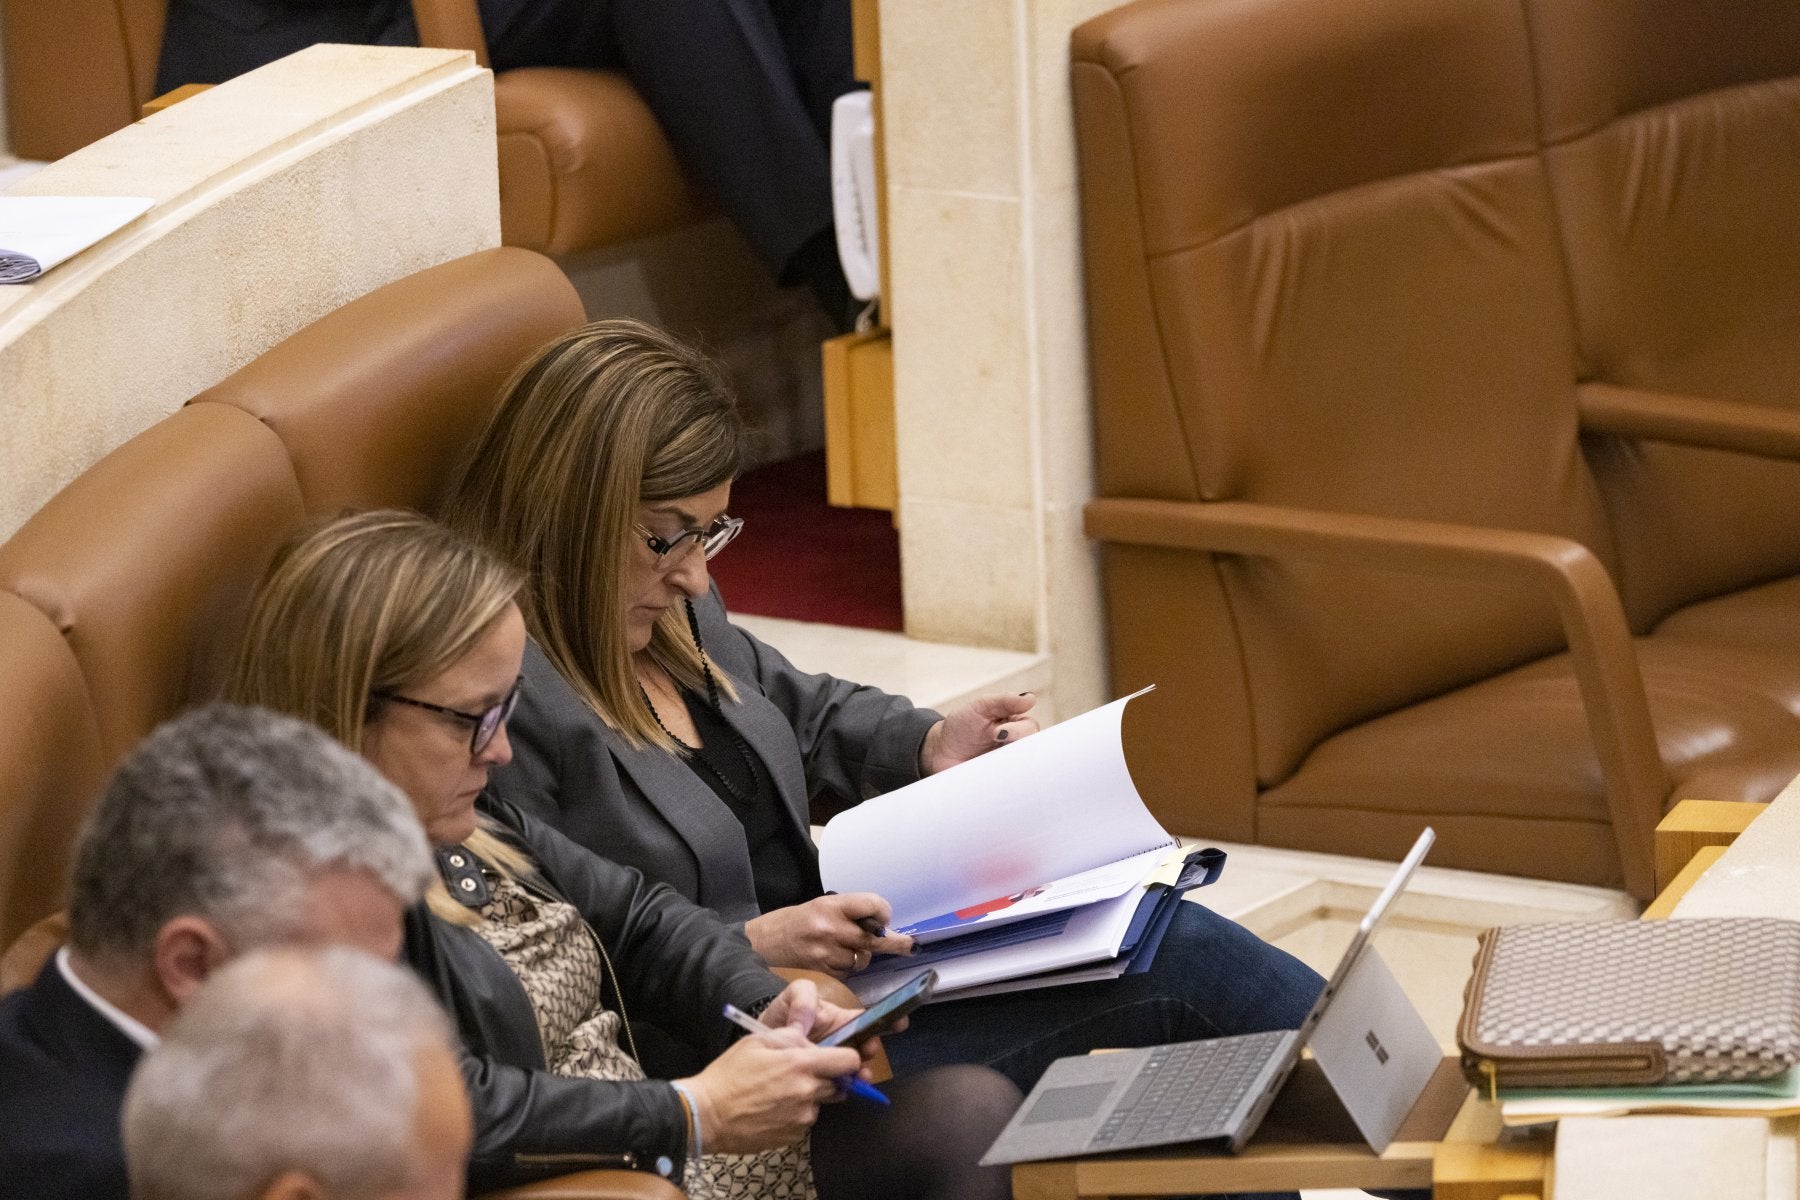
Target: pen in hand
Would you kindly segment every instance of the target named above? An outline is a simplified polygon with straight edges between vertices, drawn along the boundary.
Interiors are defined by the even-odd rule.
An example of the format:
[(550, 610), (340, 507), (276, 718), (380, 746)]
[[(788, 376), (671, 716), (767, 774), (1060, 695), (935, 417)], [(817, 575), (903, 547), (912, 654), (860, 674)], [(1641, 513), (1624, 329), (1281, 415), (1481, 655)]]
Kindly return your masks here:
[[(777, 1031), (732, 1004), (727, 1003), (722, 1011), (725, 1019), (752, 1034), (774, 1035)], [(883, 1105), (891, 1104), (890, 1099), (877, 1088), (854, 1075), (838, 1078), (838, 1085), (852, 1094)]]
[[(873, 914), (853, 919), (853, 923), (857, 925), (862, 931), (875, 938), (880, 938), (886, 935), (886, 929), (881, 921)], [(823, 895), (837, 895), (836, 891), (826, 890)]]

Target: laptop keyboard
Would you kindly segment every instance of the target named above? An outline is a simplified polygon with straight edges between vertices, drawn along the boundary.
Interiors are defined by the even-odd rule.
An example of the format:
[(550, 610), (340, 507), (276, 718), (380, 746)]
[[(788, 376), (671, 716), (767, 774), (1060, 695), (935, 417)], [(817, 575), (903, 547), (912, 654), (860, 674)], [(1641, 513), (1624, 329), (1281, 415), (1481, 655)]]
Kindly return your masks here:
[(1276, 1031), (1268, 1033), (1170, 1044), (1153, 1048), (1129, 1089), (1089, 1144), (1094, 1149), (1187, 1141), (1219, 1134), (1289, 1032)]

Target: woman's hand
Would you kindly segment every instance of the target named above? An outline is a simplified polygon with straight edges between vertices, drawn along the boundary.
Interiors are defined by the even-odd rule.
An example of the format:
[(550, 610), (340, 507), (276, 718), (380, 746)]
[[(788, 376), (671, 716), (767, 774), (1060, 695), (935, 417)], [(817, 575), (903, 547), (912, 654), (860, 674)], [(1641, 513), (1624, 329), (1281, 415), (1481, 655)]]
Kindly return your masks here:
[[(769, 1026), (793, 1028), (816, 1043), (859, 1015), (863, 1010), (859, 1008), (845, 1008), (819, 998), (817, 986), (811, 979), (794, 980), (763, 1010), (762, 1021)], [(879, 1046), (879, 1037), (869, 1035), (852, 1044), (864, 1062), (872, 1059)], [(904, 1031), (909, 1019), (903, 1016), (892, 1028), (892, 1032)]]
[(927, 776), (1039, 731), (1039, 724), (1029, 715), (1036, 704), (1034, 693), (1022, 693), (1017, 695), (991, 695), (977, 698), (949, 713), (928, 731), (920, 750), (920, 768)]
[(692, 1095), (705, 1152), (752, 1153), (792, 1144), (804, 1136), (817, 1118), (820, 1103), (841, 1097), (837, 1080), (860, 1070), (858, 1051), (847, 1047), (815, 1047), (797, 1027), (785, 1025), (769, 1035), (753, 1034), (740, 1039), (696, 1076), (681, 1081)]
[(744, 927), (754, 949), (772, 966), (802, 968), (823, 971), (840, 978), (867, 965), (874, 953), (911, 954), (912, 938), (890, 933), (879, 937), (868, 932), (859, 921), (884, 929), (892, 910), (885, 900), (873, 893), (826, 894), (804, 904), (778, 909), (748, 921)]

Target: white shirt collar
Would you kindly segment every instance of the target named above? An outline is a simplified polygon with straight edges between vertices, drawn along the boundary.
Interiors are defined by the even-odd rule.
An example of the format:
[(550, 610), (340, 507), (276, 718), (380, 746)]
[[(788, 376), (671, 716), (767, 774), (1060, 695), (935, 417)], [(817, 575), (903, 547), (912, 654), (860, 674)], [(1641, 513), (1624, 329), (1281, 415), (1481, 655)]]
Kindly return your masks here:
[(55, 957), (56, 964), (64, 980), (81, 998), (143, 1050), (151, 1050), (159, 1043), (159, 1037), (152, 1030), (102, 997), (77, 975), (70, 965), (69, 948), (65, 945), (58, 950)]

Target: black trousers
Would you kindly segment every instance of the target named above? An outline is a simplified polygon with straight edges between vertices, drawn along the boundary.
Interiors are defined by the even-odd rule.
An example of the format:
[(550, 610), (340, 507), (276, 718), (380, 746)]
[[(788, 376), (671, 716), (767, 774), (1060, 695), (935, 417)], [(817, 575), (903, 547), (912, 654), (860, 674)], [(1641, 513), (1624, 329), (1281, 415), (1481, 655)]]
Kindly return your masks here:
[[(633, 82), (659, 121), (687, 172), (729, 216), (777, 277), (787, 279), (797, 251), (831, 227), (828, 145), (830, 104), (853, 85), (849, 0), (478, 0), (494, 69), (534, 66), (602, 67), (620, 70)], [(171, 0), (158, 78), (159, 92), (191, 82), (220, 82), (319, 41), (402, 45), (418, 43), (407, 0)]]

